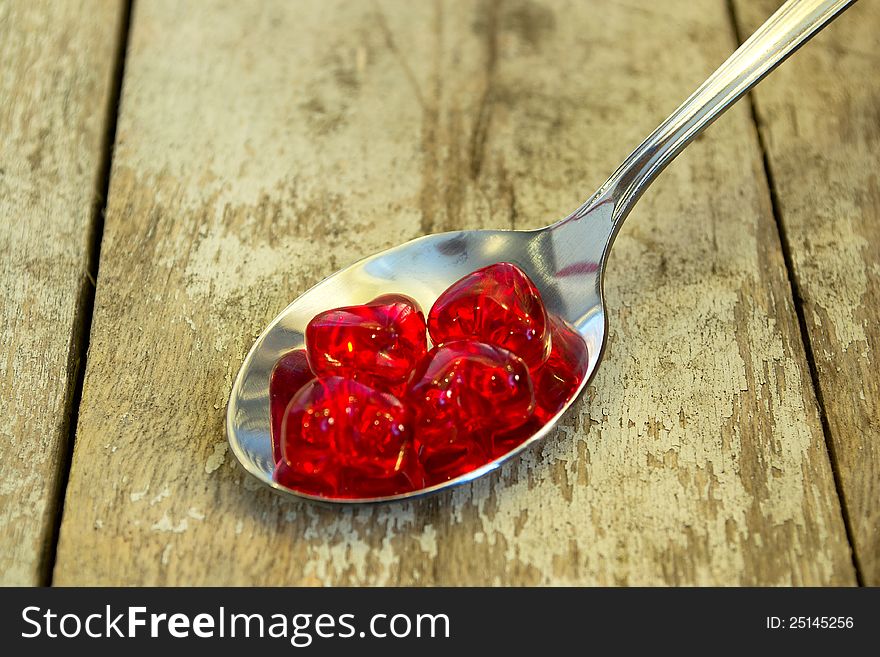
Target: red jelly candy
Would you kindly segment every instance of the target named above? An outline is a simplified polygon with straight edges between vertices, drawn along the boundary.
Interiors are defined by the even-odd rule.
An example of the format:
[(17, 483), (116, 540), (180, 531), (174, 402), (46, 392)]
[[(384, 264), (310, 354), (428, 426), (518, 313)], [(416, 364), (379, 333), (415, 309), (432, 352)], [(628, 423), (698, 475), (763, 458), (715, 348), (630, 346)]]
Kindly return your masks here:
[(539, 431), (565, 404), (574, 394), (586, 374), (588, 362), (586, 345), (578, 332), (556, 315), (549, 315), (552, 338), (552, 348), (550, 356), (543, 366), (533, 373), (536, 403), (533, 415), (525, 424), (512, 430), (493, 433), (491, 437), (492, 444), (491, 457), (496, 458), (507, 453)]
[(543, 425), (555, 415), (575, 393), (586, 374), (588, 363), (588, 354), (586, 344), (578, 332), (558, 316), (550, 316), (550, 323), (552, 338), (552, 351), (547, 361), (535, 374), (536, 407), (535, 416)]
[(408, 396), (416, 414), (416, 441), (420, 460), (424, 467), (428, 484), (434, 484), (459, 476), (488, 462), (491, 449), (490, 432), (514, 429), (527, 421), (534, 407), (534, 395), (529, 370), (522, 360), (506, 349), (473, 341), (459, 341), (432, 348), (414, 374)]
[(309, 366), (305, 349), (298, 349), (287, 353), (278, 360), (270, 376), (269, 391), (271, 422), (271, 433), (273, 444), (273, 456), (276, 463), (281, 459), (280, 441), (282, 420), (288, 404), (295, 394), (309, 381), (315, 377)]
[(510, 263), (499, 263), (476, 271), (464, 277), (449, 287), (437, 300), (430, 311), (428, 321), (430, 335), (435, 344), (462, 339), (471, 339), (503, 347), (511, 351), (524, 360), (531, 369), (535, 369), (545, 361), (550, 351), (550, 334), (547, 315), (538, 290), (522, 270)]
[(491, 437), (491, 446), (490, 457), (494, 459), (506, 454), (536, 433), (545, 423), (538, 420), (534, 414), (530, 419), (524, 424), (511, 430), (495, 432)]
[(364, 305), (334, 309), (319, 314), (309, 322), (306, 331), (306, 342), (309, 360), (314, 371), (319, 377), (344, 376), (385, 391), (402, 392), (414, 366), (427, 352), (425, 317), (415, 301), (403, 295), (383, 295)]
[(283, 461), (276, 469), (276, 480), (291, 488), (314, 495), (351, 498), (393, 495), (422, 487), (424, 482), (411, 443), (411, 421), (409, 412), (395, 397), (354, 381), (336, 376), (310, 382), (294, 396), (286, 410), (282, 427), (282, 445)]

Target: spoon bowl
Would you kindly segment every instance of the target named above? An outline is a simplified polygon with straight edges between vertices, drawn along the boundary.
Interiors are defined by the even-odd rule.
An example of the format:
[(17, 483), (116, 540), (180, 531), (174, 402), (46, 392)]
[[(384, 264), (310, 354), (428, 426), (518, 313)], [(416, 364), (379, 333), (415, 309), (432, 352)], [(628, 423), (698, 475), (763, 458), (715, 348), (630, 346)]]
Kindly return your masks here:
[(365, 303), (381, 294), (402, 293), (417, 300), (426, 313), (446, 287), (477, 269), (505, 261), (519, 266), (538, 287), (548, 311), (564, 318), (580, 333), (588, 348), (588, 363), (578, 391), (578, 395), (593, 376), (605, 349), (607, 325), (603, 296), (603, 282), (608, 253), (622, 222), (656, 176), (701, 132), (755, 84), (856, 0), (788, 0), (632, 153), (589, 200), (569, 216), (545, 228), (530, 231), (492, 230), (453, 232), (422, 237), (364, 259), (336, 273), (305, 292), (278, 315), (257, 340), (244, 361), (233, 386), (227, 410), (227, 434), (232, 451), (247, 471), (272, 488), (302, 498), (329, 503), (381, 502), (421, 496), (470, 481), (485, 474), (547, 435), (567, 408), (578, 398), (576, 393), (552, 419), (513, 450), (471, 472), (434, 486), (393, 496), (357, 499), (316, 497), (283, 487), (273, 480), (274, 463), (270, 430), (269, 378), (274, 365), (285, 352), (304, 347), (304, 328), (315, 315), (328, 309)]
[(277, 316), (258, 339), (245, 360), (233, 388), (227, 411), (227, 431), (233, 452), (248, 472), (276, 490), (323, 502), (361, 503), (386, 501), (422, 495), (469, 481), (492, 470), (547, 434), (565, 409), (527, 440), (506, 454), (462, 476), (432, 487), (388, 497), (340, 499), (311, 496), (282, 486), (273, 480), (274, 461), (270, 433), (269, 377), (274, 365), (285, 352), (305, 346), (304, 328), (316, 314), (331, 308), (364, 303), (377, 296), (392, 291), (412, 297), (427, 311), (446, 288), (460, 278), (480, 268), (503, 261), (518, 265), (538, 286), (548, 310), (560, 315), (575, 327), (587, 343), (589, 362), (581, 387), (596, 369), (605, 340), (606, 324), (600, 296), (600, 271), (595, 261), (578, 268), (556, 254), (557, 245), (551, 228), (533, 231), (489, 230), (453, 232), (422, 237), (364, 259), (326, 278), (299, 297)]

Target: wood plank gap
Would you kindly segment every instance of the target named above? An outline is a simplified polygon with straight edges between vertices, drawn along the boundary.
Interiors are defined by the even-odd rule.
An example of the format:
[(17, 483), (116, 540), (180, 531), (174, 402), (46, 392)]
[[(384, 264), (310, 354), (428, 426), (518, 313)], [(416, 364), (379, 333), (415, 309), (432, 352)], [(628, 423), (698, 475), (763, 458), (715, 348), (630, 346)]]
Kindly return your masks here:
[(55, 514), (54, 521), (40, 568), (40, 581), (43, 586), (52, 586), (59, 533), (63, 516), (65, 499), (78, 421), (94, 308), (95, 292), (97, 284), (104, 224), (121, 96), (121, 90), (130, 31), (132, 11), (134, 0), (123, 0), (123, 8), (118, 30), (117, 49), (114, 55), (115, 65), (106, 112), (106, 127), (102, 143), (98, 178), (99, 188), (92, 205), (89, 241), (89, 251), (77, 306), (79, 310), (71, 337), (68, 372), (72, 370), (69, 412), (66, 426), (63, 432), (67, 437), (63, 457), (59, 460), (54, 499)]
[[(791, 293), (815, 397), (817, 402), (824, 439), (830, 462), (834, 483), (838, 498), (857, 583), (861, 587), (865, 586), (863, 574), (858, 555), (844, 490), (841, 479), (839, 463), (832, 438), (812, 344), (803, 308), (803, 300), (793, 266), (790, 243), (782, 217), (772, 169), (765, 140), (759, 126), (759, 112), (753, 95), (749, 92), (746, 96), (762, 160), (773, 218), (778, 232), (788, 281), (791, 287)], [(732, 27), (737, 43), (741, 45), (747, 36), (740, 33), (737, 11), (732, 0), (726, 0)]]

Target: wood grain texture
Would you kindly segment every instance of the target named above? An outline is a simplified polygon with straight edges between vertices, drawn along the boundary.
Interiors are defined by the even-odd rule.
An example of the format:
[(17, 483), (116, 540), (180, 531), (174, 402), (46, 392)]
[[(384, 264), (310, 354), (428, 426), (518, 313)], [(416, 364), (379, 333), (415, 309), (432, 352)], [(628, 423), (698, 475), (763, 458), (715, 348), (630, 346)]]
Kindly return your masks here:
[(612, 338), (598, 376), (552, 438), (493, 477), (424, 501), (356, 509), (328, 509), (277, 497), (250, 480), (227, 452), (223, 411), (233, 377), (256, 334), (286, 303), (322, 277), (357, 258), (428, 231), (481, 226), (533, 227), (548, 223), (583, 201), (634, 145), (729, 53), (735, 42), (726, 4), (675, 1), (659, 12), (649, 2), (338, 2), (139, 4), (135, 11), (88, 368), (54, 581), (63, 584), (853, 584), (853, 569), (748, 107), (737, 107), (672, 166), (638, 208), (617, 240), (607, 286)]
[(24, 2), (0, 1), (0, 254), (0, 329), (3, 337), (0, 352), (0, 585), (40, 584), (48, 569), (45, 558), (53, 542), (60, 470), (65, 467), (72, 390), (78, 364), (77, 337), (88, 278), (92, 223), (96, 216), (104, 150), (103, 146), (122, 9), (117, 1)]
[[(880, 282), (880, 76), (880, 6), (874, 2), (857, 3), (775, 75), (773, 83), (760, 86), (753, 97), (766, 150), (780, 217), (789, 244), (794, 273), (801, 301), (857, 557), (866, 585), (880, 585), (880, 375), (877, 364), (880, 359)], [(774, 6), (773, 2), (737, 2), (738, 16), (744, 31), (752, 30)]]

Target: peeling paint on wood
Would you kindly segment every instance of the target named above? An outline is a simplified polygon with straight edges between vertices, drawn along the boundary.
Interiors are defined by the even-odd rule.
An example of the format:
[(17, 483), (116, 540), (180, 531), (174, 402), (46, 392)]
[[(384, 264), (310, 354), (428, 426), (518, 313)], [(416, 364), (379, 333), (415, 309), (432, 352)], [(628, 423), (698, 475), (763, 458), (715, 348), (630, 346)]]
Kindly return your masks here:
[[(880, 7), (875, 3), (857, 3), (774, 76), (774, 83), (760, 86), (755, 93), (756, 110), (772, 176), (780, 218), (788, 238), (795, 277), (803, 309), (855, 549), (865, 584), (880, 586), (880, 382), (876, 362), (880, 316), (880, 176), (880, 92), (878, 38)], [(736, 2), (743, 31), (759, 24), (762, 14), (772, 10), (774, 2)]]
[(0, 473), (0, 585), (35, 585), (45, 582), (47, 559), (53, 538), (60, 471), (65, 468), (71, 397), (79, 361), (78, 334), (88, 278), (91, 225), (97, 211), (104, 138), (121, 12), (118, 2), (85, 0), (60, 3), (37, 0), (30, 2), (0, 2), (0, 254), (0, 334)]
[[(489, 226), (535, 227), (548, 223), (582, 202), (631, 148), (735, 47), (726, 3), (675, 2), (656, 13), (650, 3), (510, 2), (345, 3), (340, 0), (303, 3), (141, 3), (136, 7), (112, 181), (91, 348), (55, 576), (59, 584), (853, 584), (854, 573), (748, 108), (737, 107), (670, 167), (623, 228), (610, 264), (607, 292), (612, 333), (601, 372), (552, 437), (493, 476), (426, 500), (368, 508), (330, 509), (286, 500), (260, 487), (221, 448), (225, 402), (235, 373), (256, 334), (290, 300), (324, 276), (359, 257), (430, 231)], [(170, 494), (148, 505), (145, 499), (159, 489)]]

